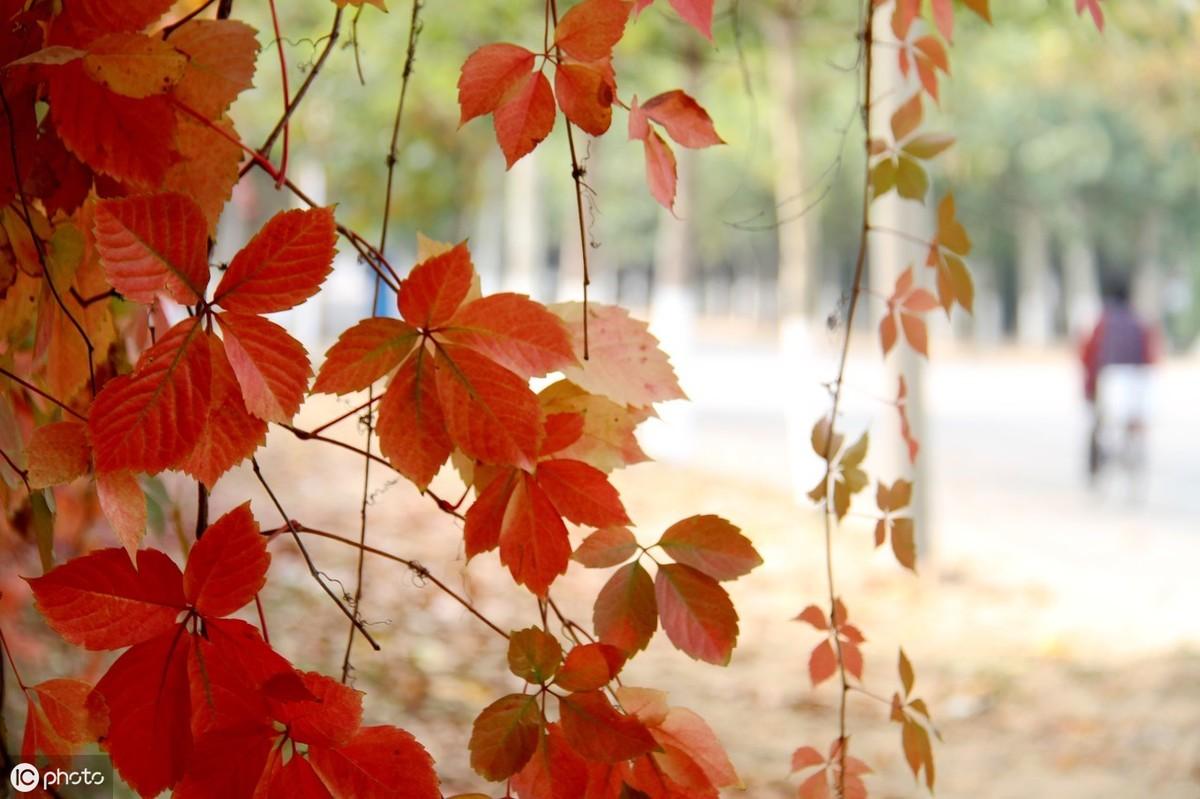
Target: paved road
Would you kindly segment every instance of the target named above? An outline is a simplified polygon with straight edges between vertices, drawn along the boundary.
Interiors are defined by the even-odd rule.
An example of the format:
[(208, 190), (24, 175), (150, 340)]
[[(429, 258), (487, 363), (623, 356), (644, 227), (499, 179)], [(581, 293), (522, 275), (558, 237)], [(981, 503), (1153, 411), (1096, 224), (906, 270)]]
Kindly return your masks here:
[[(1157, 370), (1153, 391), (1148, 476), (1143, 497), (1134, 502), (1125, 483), (1101, 493), (1088, 490), (1082, 476), (1086, 422), (1077, 369), (1068, 352), (1028, 353), (997, 351), (937, 355), (925, 372), (926, 415), (922, 457), (928, 499), (927, 524), (932, 526), (939, 563), (948, 569), (965, 568), (998, 581), (1040, 585), (1053, 593), (1064, 636), (1095, 645), (1114, 638), (1129, 652), (1200, 643), (1200, 580), (1196, 576), (1200, 561), (1200, 362), (1172, 360)], [(833, 372), (830, 342), (817, 342), (806, 365), (787, 367), (776, 348), (732, 347), (718, 342), (702, 342), (675, 359), (691, 404), (664, 408), (663, 423), (648, 431), (647, 445), (653, 455), (784, 487), (807, 485), (819, 477), (819, 466), (807, 448), (807, 428), (825, 407), (820, 383)], [(896, 391), (874, 356), (850, 360), (846, 424), (863, 426), (877, 413), (890, 422), (893, 412), (876, 398)], [(875, 457), (883, 473), (894, 472), (891, 460)], [(793, 440), (800, 459), (789, 457)], [(882, 430), (873, 443), (890, 437)], [(789, 437), (789, 419), (797, 423)]]

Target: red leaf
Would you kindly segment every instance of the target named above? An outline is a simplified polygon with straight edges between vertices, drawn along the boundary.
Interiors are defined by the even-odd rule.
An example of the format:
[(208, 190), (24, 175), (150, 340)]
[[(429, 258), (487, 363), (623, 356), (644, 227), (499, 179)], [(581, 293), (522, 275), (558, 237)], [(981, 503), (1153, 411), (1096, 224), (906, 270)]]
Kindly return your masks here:
[(437, 391), (450, 438), (466, 455), (488, 463), (514, 466), (531, 471), (537, 456), (540, 429), (540, 415), (537, 400), (524, 380), (491, 360), (463, 347), (446, 344), (439, 346), (435, 371)]
[(37, 754), (47, 757), (55, 767), (67, 768), (68, 759), (84, 745), (95, 741), (102, 735), (107, 724), (107, 713), (92, 713), (85, 702), (92, 690), (91, 684), (76, 679), (53, 679), (26, 688), (27, 714), (21, 749), (21, 759), (32, 762)]
[(810, 746), (806, 746), (796, 749), (792, 756), (791, 767), (793, 772), (825, 763), (825, 758), (818, 750)]
[[(648, 409), (626, 406), (604, 397), (589, 393), (567, 380), (561, 380), (544, 389), (537, 395), (547, 418), (547, 438), (542, 447), (542, 454), (556, 453), (556, 457), (583, 461), (606, 472), (648, 460), (648, 456), (642, 451), (635, 434), (636, 427), (651, 415)], [(551, 419), (564, 415), (572, 415), (582, 419), (583, 426), (578, 439), (562, 450), (551, 448), (549, 424)]]
[(629, 519), (616, 490), (608, 481), (607, 476), (600, 470), (576, 460), (549, 460), (539, 463), (535, 476), (538, 485), (550, 499), (558, 513), (567, 519), (578, 524), (600, 527), (629, 523)]
[(169, 41), (174, 47), (188, 56), (187, 69), (172, 91), (176, 99), (210, 119), (219, 119), (241, 92), (251, 87), (259, 46), (252, 27), (240, 21), (228, 19), (211, 20), (193, 19), (172, 32)]
[(174, 146), (175, 115), (169, 101), (162, 96), (134, 99), (116, 94), (87, 77), (79, 61), (57, 67), (49, 73), (50, 114), (59, 137), (67, 148), (92, 169), (134, 186), (153, 189), (161, 184), (168, 170), (179, 158)]
[(598, 530), (586, 537), (573, 554), (571, 558), (589, 568), (605, 568), (619, 565), (629, 560), (637, 551), (637, 541), (632, 532), (626, 527), (614, 526)]
[(174, 192), (112, 200), (104, 200), (96, 204), (94, 220), (95, 244), (108, 281), (127, 299), (149, 305), (161, 291), (181, 304), (194, 304), (202, 298), (209, 279), (207, 256), (207, 224), (202, 211), (191, 198)]
[(831, 640), (825, 639), (815, 647), (810, 656), (809, 667), (810, 678), (814, 687), (833, 675), (837, 668), (837, 661), (835, 652)]
[(590, 643), (575, 646), (569, 652), (555, 680), (556, 685), (568, 691), (575, 692), (596, 690), (604, 687), (619, 674), (626, 660), (625, 654), (615, 646), (601, 643)]
[(381, 402), (377, 427), (381, 452), (395, 468), (422, 489), (429, 484), (449, 455), (453, 447), (445, 426), (432, 356), (421, 342), (396, 373)]
[(300, 675), (310, 696), (290, 701), (279, 702), (272, 707), (272, 718), (284, 724), (288, 729), (289, 735), (297, 741), (310, 744), (339, 745), (348, 741), (359, 728), (362, 718), (362, 697), (361, 693), (326, 676), (313, 672), (304, 672)]
[(313, 387), (313, 392), (344, 394), (364, 389), (398, 366), (409, 356), (419, 339), (416, 329), (398, 320), (380, 317), (363, 320), (342, 333), (327, 353)]
[(72, 644), (94, 650), (116, 649), (145, 641), (175, 628), (179, 614), (186, 606), (180, 570), (165, 554), (156, 550), (138, 551), (136, 571), (126, 551), (110, 547), (72, 559), (41, 577), (28, 580), (38, 608), (50, 626)]
[(571, 57), (579, 61), (589, 62), (609, 58), (614, 46), (621, 38), (632, 7), (628, 0), (584, 0), (571, 8), (561, 17), (555, 30), (555, 44)]
[(521, 799), (578, 799), (586, 794), (588, 780), (587, 763), (568, 746), (559, 724), (547, 724), (535, 753), (522, 769), (511, 778), (512, 788)]
[(600, 592), (595, 602), (593, 621), (596, 633), (600, 640), (613, 645), (631, 655), (646, 647), (657, 628), (658, 616), (654, 584), (645, 568), (635, 561), (626, 565), (615, 571)]
[(400, 312), (406, 321), (415, 327), (426, 330), (442, 327), (450, 320), (470, 291), (475, 275), (467, 245), (463, 242), (444, 252), (429, 258), (416, 265), (400, 285), (397, 301)]
[(556, 577), (566, 572), (571, 553), (571, 549), (566, 528), (551, 502), (532, 480), (521, 475), (517, 481), (504, 516), (500, 538), (500, 562), (508, 567), (515, 581), (539, 596), (544, 596)]
[(465, 305), (447, 324), (443, 339), (471, 348), (522, 377), (539, 377), (577, 363), (565, 323), (541, 305), (519, 294), (503, 293), (481, 298)]
[(671, 149), (657, 132), (650, 131), (644, 141), (646, 172), (646, 179), (652, 196), (665, 208), (672, 211), (676, 192), (677, 172), (675, 157)]
[(224, 336), (225, 353), (240, 386), (247, 410), (264, 421), (288, 423), (299, 409), (306, 392), (311, 370), (305, 348), (277, 324), (257, 315), (231, 312), (216, 315)]
[(245, 405), (239, 384), (227, 357), (224, 342), (210, 334), (205, 334), (205, 339), (210, 351), (212, 369), (211, 402), (205, 423), (196, 446), (176, 467), (199, 480), (210, 489), (223, 474), (250, 456), (265, 442), (268, 423), (250, 414)]
[[(60, 25), (67, 25), (73, 31), (85, 31), (93, 37), (107, 31), (139, 31), (154, 23), (174, 5), (173, 0), (80, 0), (66, 6), (61, 17), (56, 21)], [(91, 39), (79, 39), (74, 43), (85, 44)]]
[(69, 482), (87, 473), (91, 462), (91, 449), (87, 436), (87, 426), (81, 422), (67, 421), (42, 425), (33, 431), (26, 453), (27, 477), (32, 487), (36, 489)]
[(131, 375), (111, 379), (95, 398), (89, 413), (89, 427), (98, 471), (126, 470), (155, 473), (171, 467), (194, 447), (203, 429), (210, 403), (211, 362), (198, 319), (190, 318), (182, 321), (166, 332), (153, 347), (143, 353)]
[(440, 799), (439, 782), (431, 756), (408, 732), (392, 726), (362, 727), (349, 741), (335, 748), (311, 747), (308, 761), (332, 796), (354, 797), (358, 799)]
[(460, 126), (472, 119), (495, 111), (532, 72), (536, 54), (525, 48), (505, 43), (486, 45), (473, 52), (463, 64), (458, 82), (458, 98), (461, 111)]
[(601, 136), (611, 127), (613, 102), (616, 88), (611, 66), (605, 61), (592, 64), (566, 62), (559, 64), (555, 77), (555, 93), (557, 101), (567, 119), (592, 136)]
[(649, 331), (646, 323), (631, 317), (628, 311), (621, 307), (594, 303), (588, 305), (589, 358), (583, 360), (583, 304), (576, 302), (557, 303), (552, 309), (567, 324), (579, 363), (562, 369), (567, 379), (589, 392), (607, 397), (622, 405), (647, 406), (666, 400), (686, 398), (667, 356), (659, 347), (659, 342)]
[(146, 530), (147, 518), (146, 498), (135, 476), (130, 471), (101, 472), (95, 477), (98, 502), (104, 515), (111, 525), (118, 540), (132, 559), (136, 556), (136, 552)]
[(479, 495), (466, 514), (464, 527), (465, 553), (468, 558), (495, 548), (499, 545), (505, 515), (515, 484), (515, 475), (510, 472), (510, 477), (494, 479)]
[(829, 630), (827, 617), (823, 611), (815, 605), (809, 605), (794, 620), (806, 622), (818, 630)]
[[(558, 452), (574, 443), (579, 439), (583, 432), (585, 421), (581, 413), (556, 413), (547, 415), (544, 421), (544, 436), (540, 449), (540, 454), (544, 457)], [(539, 401), (543, 396), (539, 395)]]
[(655, 594), (663, 628), (674, 645), (690, 657), (720, 665), (728, 665), (738, 633), (738, 618), (727, 593), (714, 579), (689, 566), (678, 564), (665, 564), (660, 566), (655, 581)]
[(641, 110), (646, 116), (664, 126), (671, 138), (683, 146), (691, 148), (701, 148), (725, 143), (716, 132), (710, 117), (697, 101), (681, 90), (677, 89), (663, 93), (649, 99), (641, 106)]
[(213, 302), (230, 311), (245, 313), (266, 313), (286, 310), (299, 304), (315, 294), (331, 270), (335, 251), (336, 229), (333, 211), (327, 207), (307, 210), (291, 210), (276, 214), (232, 260), (216, 290)]
[(1100, 5), (1100, 0), (1076, 0), (1076, 8), (1077, 14), (1082, 14), (1085, 9), (1090, 13), (1095, 24), (1098, 30), (1103, 32), (1105, 21), (1103, 11)]
[(260, 534), (258, 525), (250, 511), (250, 503), (246, 502), (225, 514), (207, 529), (190, 552), (183, 577), (184, 594), (197, 613), (209, 618), (227, 616), (249, 603), (265, 583), (270, 557), (266, 550), (266, 539)]
[(740, 786), (740, 780), (724, 749), (710, 727), (699, 715), (685, 708), (676, 707), (670, 709), (663, 720), (658, 725), (650, 725), (650, 731), (664, 752), (654, 757), (669, 778), (694, 791), (715, 791), (720, 788)]
[(947, 41), (952, 40), (953, 36), (954, 22), (954, 17), (953, 0), (931, 0), (932, 11), (935, 24), (942, 35)]
[(739, 529), (723, 518), (711, 515), (699, 515), (677, 522), (665, 531), (659, 542), (665, 552), (678, 562), (688, 565), (717, 580), (733, 580), (746, 574), (764, 562), (747, 538), (740, 533)]
[(535, 696), (512, 694), (503, 697), (485, 708), (475, 720), (469, 744), (471, 766), (480, 775), (492, 781), (504, 780), (519, 771), (532, 756), (538, 745), (539, 734), (544, 721)]
[(109, 709), (110, 726), (100, 745), (110, 754), (114, 766), (128, 785), (144, 797), (152, 797), (175, 784), (183, 775), (192, 744), (190, 725), (191, 711), (187, 666), (193, 638), (177, 627), (178, 633), (168, 632), (133, 646), (116, 661), (96, 686), (95, 693)]
[(238, 180), (238, 172), (242, 155), (233, 126), (227, 117), (205, 124), (180, 111), (176, 116), (177, 123), (176, 144), (182, 159), (169, 168), (162, 184), (163, 189), (184, 194), (192, 198), (205, 214), (209, 235), (215, 237), (218, 220)]
[(508, 94), (508, 99), (493, 112), (493, 122), (496, 136), (509, 168), (518, 160), (533, 150), (552, 130), (556, 116), (554, 95), (548, 80), (542, 72), (529, 74), (522, 84)]
[(630, 759), (655, 749), (657, 745), (652, 735), (636, 717), (619, 714), (610, 704), (602, 692), (597, 690), (569, 694), (560, 700), (560, 722), (565, 736), (572, 749), (587, 760), (602, 762), (616, 762)]

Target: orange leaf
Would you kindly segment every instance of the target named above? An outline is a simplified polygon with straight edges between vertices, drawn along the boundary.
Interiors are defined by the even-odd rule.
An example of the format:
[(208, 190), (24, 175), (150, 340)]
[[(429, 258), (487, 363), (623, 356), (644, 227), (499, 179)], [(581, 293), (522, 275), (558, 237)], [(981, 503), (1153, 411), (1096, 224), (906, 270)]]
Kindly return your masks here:
[(127, 470), (154, 473), (170, 468), (193, 448), (203, 430), (210, 403), (211, 360), (197, 318), (188, 318), (169, 329), (152, 348), (143, 353), (132, 374), (111, 379), (95, 398), (89, 413), (89, 428), (94, 450), (97, 471)]
[[(511, 778), (512, 790), (522, 799), (576, 799), (586, 794), (588, 787), (588, 774), (586, 762), (568, 746), (559, 724), (547, 724), (537, 750), (521, 771)], [(461, 796), (457, 799), (491, 799), (481, 794)]]
[(252, 86), (259, 46), (253, 28), (240, 21), (228, 19), (215, 20), (192, 19), (171, 33), (169, 42), (188, 57), (187, 67), (173, 91), (174, 96), (184, 105), (211, 119), (217, 119), (225, 112), (240, 93)]
[(920, 93), (914, 95), (898, 107), (891, 117), (891, 127), (894, 139), (898, 142), (904, 139), (917, 129), (921, 122), (923, 115), (923, 111)]
[(465, 515), (464, 531), (465, 553), (468, 558), (493, 549), (499, 545), (505, 514), (515, 486), (515, 472), (510, 472), (508, 477), (494, 480), (480, 493)]
[(601, 527), (628, 523), (629, 519), (616, 490), (610, 483), (603, 472), (579, 461), (569, 460), (548, 460), (540, 463), (535, 474), (536, 483), (546, 494), (559, 514), (577, 524)]
[(899, 563), (909, 569), (915, 571), (916, 559), (916, 551), (914, 525), (912, 518), (897, 518), (892, 520), (891, 540), (894, 553)]
[(558, 303), (550, 308), (567, 324), (578, 363), (561, 369), (566, 378), (586, 391), (606, 397), (622, 405), (641, 407), (668, 400), (686, 398), (667, 356), (660, 348), (658, 340), (649, 332), (647, 324), (631, 317), (626, 309), (590, 302), (587, 309), (589, 341), (588, 359), (583, 360), (583, 304), (576, 302)]
[(726, 591), (711, 577), (689, 566), (678, 564), (663, 564), (659, 568), (655, 581), (655, 595), (663, 628), (674, 645), (690, 657), (719, 665), (728, 665), (738, 634), (738, 617)]
[(833, 675), (837, 668), (837, 660), (833, 645), (829, 639), (825, 639), (815, 647), (810, 656), (809, 665), (810, 678), (814, 687)]
[(96, 204), (94, 220), (95, 244), (108, 281), (125, 297), (136, 302), (151, 304), (160, 291), (182, 304), (193, 304), (202, 299), (209, 279), (207, 256), (207, 224), (202, 211), (191, 198), (176, 192), (102, 201)]
[(76, 679), (53, 679), (26, 688), (27, 704), (26, 724), (21, 749), (21, 759), (32, 762), (38, 754), (49, 758), (53, 766), (66, 769), (70, 757), (86, 744), (96, 741), (103, 733), (107, 720), (104, 713), (92, 713), (85, 702), (92, 690), (91, 684)]
[(818, 630), (828, 630), (828, 620), (826, 614), (817, 605), (808, 605), (794, 620), (806, 622)]
[(462, 242), (447, 250), (430, 257), (415, 266), (401, 283), (397, 299), (398, 308), (405, 321), (417, 328), (428, 330), (444, 326), (454, 315), (470, 291), (475, 274), (466, 242)]
[(884, 355), (887, 355), (895, 345), (897, 338), (897, 326), (894, 314), (889, 313), (880, 320), (880, 335), (881, 347)]
[(598, 530), (586, 537), (573, 554), (571, 558), (589, 568), (605, 568), (619, 565), (629, 560), (637, 552), (637, 540), (627, 527), (615, 526)]
[(391, 318), (377, 317), (363, 320), (343, 332), (327, 353), (312, 389), (316, 393), (332, 393), (340, 395), (365, 389), (408, 359), (419, 340), (418, 331), (403, 322)]
[(619, 674), (626, 660), (625, 654), (615, 646), (602, 643), (590, 643), (575, 646), (568, 653), (555, 681), (556, 685), (568, 691), (576, 692), (600, 689), (604, 687)]
[(211, 488), (223, 474), (253, 454), (265, 441), (268, 423), (250, 414), (242, 397), (241, 388), (226, 355), (224, 343), (212, 334), (205, 334), (204, 338), (210, 350), (212, 375), (210, 404), (204, 426), (195, 447), (174, 467), (196, 478)]
[(33, 431), (26, 453), (27, 477), (31, 486), (36, 489), (69, 482), (87, 473), (91, 463), (91, 448), (87, 436), (87, 429), (84, 423), (71, 421), (42, 425)]
[(246, 246), (235, 255), (216, 290), (213, 302), (228, 310), (243, 313), (266, 313), (286, 310), (303, 302), (317, 292), (330, 271), (335, 251), (336, 229), (333, 212), (328, 207), (280, 212), (271, 218)]
[(437, 393), (445, 419), (445, 426), (452, 441), (469, 456), (488, 463), (514, 466), (531, 471), (536, 459), (540, 429), (540, 416), (536, 398), (524, 380), (491, 360), (463, 347), (447, 344), (439, 346), (435, 370)]
[(696, 515), (674, 524), (665, 531), (659, 542), (664, 551), (676, 561), (692, 567), (717, 580), (733, 580), (747, 574), (763, 562), (753, 545), (735, 526), (723, 518), (712, 515)]
[(907, 342), (915, 351), (928, 357), (927, 326), (922, 318), (906, 313), (900, 313), (900, 319), (901, 325)]
[(264, 421), (288, 423), (299, 409), (305, 395), (311, 371), (306, 351), (284, 328), (260, 316), (245, 313), (225, 312), (216, 316), (224, 337), (225, 352), (241, 389), (247, 410)]
[(701, 148), (725, 143), (716, 132), (710, 116), (698, 102), (681, 90), (677, 89), (662, 93), (645, 101), (640, 110), (652, 120), (664, 126), (671, 138), (681, 145), (690, 148)]
[(81, 63), (87, 75), (117, 94), (137, 99), (165, 93), (181, 79), (188, 65), (188, 58), (163, 39), (136, 33), (114, 33), (99, 38), (90, 45)]
[(603, 642), (611, 644), (631, 655), (646, 647), (657, 628), (658, 618), (654, 583), (645, 568), (635, 561), (616, 570), (602, 588), (595, 601), (593, 620), (596, 634)]
[(210, 235), (215, 236), (217, 221), (237, 181), (242, 152), (236, 143), (225, 138), (218, 130), (236, 137), (232, 124), (227, 117), (213, 122), (211, 127), (181, 113), (176, 118), (177, 124), (176, 143), (181, 159), (168, 169), (162, 184), (162, 188), (191, 197), (204, 213)]
[(451, 452), (452, 444), (445, 428), (441, 404), (438, 397), (432, 357), (420, 343), (416, 352), (411, 354), (397, 372), (388, 388), (380, 405), (377, 428), (380, 450), (395, 468), (421, 488), (427, 486)]
[(552, 131), (556, 116), (554, 95), (548, 80), (542, 72), (528, 74), (519, 87), (509, 93), (506, 100), (493, 111), (493, 124), (498, 143), (505, 156), (507, 168), (511, 168), (515, 163), (534, 149)]
[(566, 572), (571, 553), (571, 548), (566, 528), (551, 502), (536, 484), (524, 476), (519, 476), (504, 515), (500, 537), (500, 559), (502, 564), (508, 567), (515, 581), (539, 596), (544, 596), (555, 578)]
[(473, 52), (462, 66), (458, 84), (458, 96), (461, 114), (460, 125), (472, 119), (495, 111), (532, 72), (536, 54), (525, 48), (505, 43), (484, 46)]
[(657, 132), (650, 131), (644, 141), (647, 184), (653, 197), (665, 208), (672, 211), (676, 192), (677, 180), (677, 170), (675, 157), (671, 149)]
[(615, 94), (615, 79), (610, 65), (605, 61), (592, 64), (565, 62), (559, 65), (555, 77), (555, 93), (557, 101), (567, 119), (592, 136), (600, 136), (610, 128), (612, 117), (612, 105)]
[(96, 477), (97, 498), (102, 512), (112, 527), (119, 541), (132, 558), (136, 557), (136, 552), (146, 530), (147, 516), (146, 498), (135, 476), (129, 471), (100, 472)]
[(566, 324), (539, 303), (519, 294), (502, 293), (480, 298), (465, 305), (447, 322), (440, 339), (471, 348), (521, 377), (538, 377), (577, 364)]
[(600, 690), (573, 693), (560, 699), (560, 723), (570, 747), (587, 760), (602, 762), (617, 762), (630, 759), (655, 749), (657, 745), (652, 735), (637, 717), (618, 714)]
[(555, 30), (555, 44), (577, 61), (590, 62), (608, 58), (614, 46), (621, 38), (632, 7), (628, 0), (583, 0), (566, 12), (559, 20)]

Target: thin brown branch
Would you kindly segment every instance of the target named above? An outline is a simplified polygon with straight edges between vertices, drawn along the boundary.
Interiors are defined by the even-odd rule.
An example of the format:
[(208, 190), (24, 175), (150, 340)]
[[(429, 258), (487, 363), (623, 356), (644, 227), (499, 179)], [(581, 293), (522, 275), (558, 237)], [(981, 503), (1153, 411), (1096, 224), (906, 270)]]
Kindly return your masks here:
[(86, 417), (73, 409), (70, 406), (3, 367), (0, 367), (0, 375), (7, 377), (25, 388), (49, 401), (77, 419), (81, 421), (86, 421)]
[(367, 401), (327, 422), (315, 428), (310, 432), (313, 434), (318, 434), (346, 419), (368, 408), (381, 398), (383, 394), (375, 395), (372, 392)]
[(0, 448), (0, 456), (21, 479), (25, 486), (27, 493), (32, 494), (32, 489), (28, 479), (28, 471), (20, 467), (6, 451)]
[[(860, 32), (860, 44), (864, 51), (863, 70), (864, 176), (862, 194), (860, 233), (841, 350), (836, 377), (833, 383), (829, 428), (823, 455), (827, 465), (832, 461), (835, 438), (833, 431), (841, 404), (853, 325), (861, 294), (869, 245), (871, 192), (870, 171), (864, 167), (870, 160), (872, 78), (874, 35), (874, 12), (872, 0), (863, 0), (863, 26)], [(851, 689), (837, 626), (837, 599), (833, 560), (832, 532), (834, 512), (832, 504), (833, 492), (826, 490), (824, 504), (824, 541), (830, 622), (841, 688), (839, 695), (838, 724), (838, 767), (836, 771), (835, 796), (842, 799), (846, 788), (845, 773), (847, 733), (847, 696)]]
[[(583, 358), (586, 362), (589, 358), (589, 336), (588, 309), (590, 278), (589, 263), (589, 246), (583, 199), (584, 187), (583, 180), (586, 173), (579, 160), (574, 139), (572, 124), (568, 118), (566, 125), (568, 144), (571, 162), (571, 175), (575, 188), (577, 216), (580, 238), (582, 260), (583, 320)], [(557, 0), (549, 0), (549, 6), (552, 23), (557, 27), (558, 21)], [(561, 49), (555, 44), (555, 53), (558, 59), (562, 58)]]
[(362, 624), (332, 589), (328, 585), (322, 572), (318, 569), (302, 541), (294, 524), (283, 508), (275, 493), (265, 479), (256, 458), (251, 459), (253, 471), (279, 513), (304, 559), (311, 575), (321, 588), (333, 601), (338, 608), (354, 625), (358, 631), (376, 651), (382, 649)]
[[(408, 559), (380, 549), (357, 542), (352, 539), (329, 532), (312, 528), (292, 522), (298, 532), (339, 542), (377, 556), (402, 564), (408, 568), (420, 579), (431, 583), (455, 600), (473, 615), (498, 634), (507, 639), (509, 635), (501, 627), (489, 619), (468, 600), (436, 577), (425, 567), (417, 561)], [(275, 533), (284, 530), (266, 532)]]

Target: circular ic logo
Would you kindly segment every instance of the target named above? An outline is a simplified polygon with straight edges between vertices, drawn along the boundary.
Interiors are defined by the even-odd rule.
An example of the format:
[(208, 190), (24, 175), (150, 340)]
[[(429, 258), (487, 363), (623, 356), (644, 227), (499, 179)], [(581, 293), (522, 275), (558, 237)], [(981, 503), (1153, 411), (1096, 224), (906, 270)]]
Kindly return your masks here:
[(9, 777), (10, 783), (17, 792), (22, 793), (28, 793), (38, 787), (40, 775), (38, 769), (33, 765), (25, 763), (19, 763), (12, 770)]

